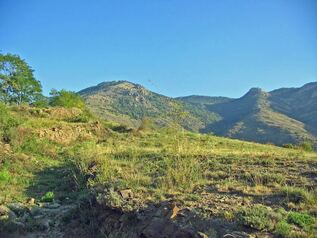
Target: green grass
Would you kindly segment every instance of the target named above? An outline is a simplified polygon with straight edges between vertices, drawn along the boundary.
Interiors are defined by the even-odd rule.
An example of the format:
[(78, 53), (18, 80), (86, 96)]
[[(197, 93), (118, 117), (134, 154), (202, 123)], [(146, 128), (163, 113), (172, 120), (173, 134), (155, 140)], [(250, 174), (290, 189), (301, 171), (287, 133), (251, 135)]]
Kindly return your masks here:
[[(30, 114), (29, 109), (17, 109), (11, 114), (17, 118), (23, 118), (22, 122), (11, 130), (11, 152), (5, 153), (0, 152), (0, 203), (7, 203), (15, 201), (25, 202), (30, 197), (40, 200), (47, 197), (64, 202), (76, 201), (82, 195), (92, 191), (103, 202), (118, 209), (133, 211), (168, 200), (180, 201), (182, 206), (194, 210), (203, 217), (218, 217), (247, 226), (262, 232), (266, 231), (286, 237), (298, 230), (304, 234), (309, 235), (314, 233), (312, 221), (316, 221), (317, 206), (314, 192), (311, 187), (316, 186), (314, 178), (317, 161), (316, 153), (247, 142), (167, 128), (156, 130), (151, 129), (135, 131), (115, 131), (117, 125), (107, 122), (102, 123), (70, 121), (68, 116), (74, 113), (65, 109), (58, 111), (58, 117), (46, 117)], [(124, 189), (130, 189), (133, 193), (133, 200), (125, 201), (119, 193)], [(223, 201), (229, 197), (230, 205)], [(48, 109), (47, 114), (53, 113), (52, 109)], [(53, 197), (46, 192), (52, 192)], [(287, 211), (281, 212), (282, 207)], [(4, 144), (0, 143), (0, 150)]]

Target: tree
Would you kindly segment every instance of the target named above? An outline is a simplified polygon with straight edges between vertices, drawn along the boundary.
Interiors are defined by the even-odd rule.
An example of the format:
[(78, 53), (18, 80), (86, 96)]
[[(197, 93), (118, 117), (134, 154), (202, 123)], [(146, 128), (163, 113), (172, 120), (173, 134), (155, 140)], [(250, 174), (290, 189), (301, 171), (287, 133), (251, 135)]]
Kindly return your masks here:
[(33, 71), (29, 65), (22, 59), (18, 55), (8, 54), (4, 55), (0, 53), (0, 99), (5, 103), (14, 103), (18, 104), (25, 103), (31, 103), (35, 102), (42, 92), (42, 87), (40, 82), (35, 79), (33, 75)]
[(69, 108), (76, 107), (76, 108), (85, 109), (85, 104), (81, 97), (77, 94), (75, 92), (63, 90), (57, 91), (56, 89), (52, 89), (50, 93), (51, 96), (50, 103), (51, 106), (57, 106)]

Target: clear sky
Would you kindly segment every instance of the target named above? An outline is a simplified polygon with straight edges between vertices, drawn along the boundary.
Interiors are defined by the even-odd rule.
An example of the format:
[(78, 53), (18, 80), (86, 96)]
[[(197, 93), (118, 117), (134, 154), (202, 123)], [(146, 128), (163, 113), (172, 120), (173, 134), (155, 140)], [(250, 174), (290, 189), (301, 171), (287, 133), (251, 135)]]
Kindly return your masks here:
[(178, 96), (194, 94), (205, 95), (221, 95), (233, 97), (239, 97), (252, 87), (260, 87), (267, 90), (283, 87), (300, 86), (308, 82), (317, 81), (317, 0), (151, 0), (11, 0), (0, 0), (0, 53), (14, 53), (20, 55), (34, 68), (37, 79), (41, 81), (46, 95), (51, 88), (72, 90), (76, 91), (103, 81), (118, 80), (126, 80), (145, 85), (150, 89), (169, 96)]

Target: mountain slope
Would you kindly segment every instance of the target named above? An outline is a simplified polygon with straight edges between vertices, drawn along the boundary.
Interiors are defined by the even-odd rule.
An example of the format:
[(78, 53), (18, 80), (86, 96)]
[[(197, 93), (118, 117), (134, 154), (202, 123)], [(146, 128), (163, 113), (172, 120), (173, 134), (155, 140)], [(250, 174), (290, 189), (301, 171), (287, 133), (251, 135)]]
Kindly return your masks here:
[(306, 124), (306, 127), (309, 129), (317, 136), (317, 129), (316, 131), (317, 123), (317, 82), (309, 83), (300, 88), (292, 88), (280, 89), (270, 92), (270, 99), (273, 109), (279, 112), (287, 115)]
[(269, 142), (280, 145), (288, 143), (299, 143), (307, 140), (316, 143), (317, 131), (317, 83), (309, 83), (300, 88), (285, 88), (279, 89), (269, 92), (265, 92), (258, 88), (253, 88), (241, 98), (235, 99), (224, 97), (218, 97), (200, 96), (194, 95), (185, 97), (171, 98), (150, 91), (140, 85), (125, 81), (120, 81), (116, 82), (105, 82), (93, 87), (88, 88), (79, 92), (93, 112), (104, 118), (134, 127), (138, 126), (143, 118), (150, 118), (158, 124), (162, 126), (173, 123), (178, 123), (188, 130), (214, 134), (234, 138), (265, 143)]
[[(174, 122), (178, 122), (187, 129), (197, 131), (205, 126), (208, 122), (217, 120), (217, 115), (211, 112), (207, 111), (202, 107), (194, 107), (190, 104), (186, 105), (174, 99), (149, 91), (140, 85), (125, 81), (120, 81), (116, 82), (105, 82), (101, 83), (96, 86), (85, 89), (79, 92), (93, 112), (104, 118), (122, 123), (131, 126), (138, 126), (143, 118), (150, 118), (158, 124), (163, 125), (169, 124)], [(180, 115), (185, 111), (185, 116)]]
[(202, 130), (202, 132), (208, 132), (212, 131), (216, 134), (245, 140), (261, 142), (262, 143), (269, 142), (281, 145), (287, 143), (298, 143), (307, 140), (314, 141), (315, 139), (311, 131), (307, 130), (306, 125), (301, 121), (295, 119), (274, 109), (271, 105), (271, 93), (267, 93), (261, 90), (262, 89), (253, 88), (244, 96), (238, 99), (227, 102), (208, 106), (208, 110), (218, 113), (223, 118), (216, 123), (212, 123)]

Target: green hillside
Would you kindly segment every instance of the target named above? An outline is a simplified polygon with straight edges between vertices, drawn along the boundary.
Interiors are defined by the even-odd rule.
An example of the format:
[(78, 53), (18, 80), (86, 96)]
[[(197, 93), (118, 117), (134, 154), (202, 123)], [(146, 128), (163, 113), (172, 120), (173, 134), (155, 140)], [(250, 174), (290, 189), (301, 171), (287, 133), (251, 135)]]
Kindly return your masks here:
[(133, 127), (137, 127), (144, 118), (150, 118), (160, 126), (175, 123), (181, 124), (184, 127), (193, 131), (197, 131), (205, 126), (207, 122), (218, 120), (218, 116), (211, 112), (206, 111), (203, 106), (185, 105), (183, 103), (168, 97), (149, 91), (142, 86), (125, 81), (119, 81), (117, 82), (105, 82), (93, 87), (85, 89), (79, 92), (91, 110), (98, 115), (106, 119), (118, 122)]
[(215, 112), (223, 118), (216, 123), (212, 123), (203, 130), (203, 132), (213, 131), (215, 134), (225, 136), (264, 143), (269, 142), (281, 145), (287, 143), (297, 144), (306, 141), (316, 141), (316, 139), (310, 130), (308, 130), (303, 122), (295, 119), (275, 110), (271, 105), (271, 93), (267, 93), (259, 89), (254, 88), (241, 98), (227, 102), (208, 106), (208, 110)]
[(280, 89), (268, 92), (255, 88), (251, 89), (247, 94), (237, 99), (222, 97), (196, 96), (179, 97), (174, 99), (151, 92), (142, 86), (125, 81), (105, 82), (93, 87), (78, 92), (85, 100), (91, 110), (103, 118), (125, 124), (131, 127), (138, 127), (144, 118), (149, 118), (161, 126), (173, 124), (179, 124), (190, 131), (208, 133), (251, 141), (281, 145), (286, 144), (300, 144), (307, 141), (316, 144), (317, 122), (317, 83), (310, 83), (300, 88)]
[(117, 125), (94, 117), (85, 118), (85, 122), (78, 120), (84, 112), (75, 108), (37, 108), (25, 106), (6, 107), (1, 106), (0, 174), (0, 237), (143, 237), (147, 238), (162, 237), (224, 237), (225, 233), (237, 237), (242, 234), (246, 237), (313, 237), (316, 232), (316, 182), (317, 154), (299, 149), (288, 149), (178, 130), (172, 127), (157, 129), (144, 128), (128, 132), (122, 132)]

